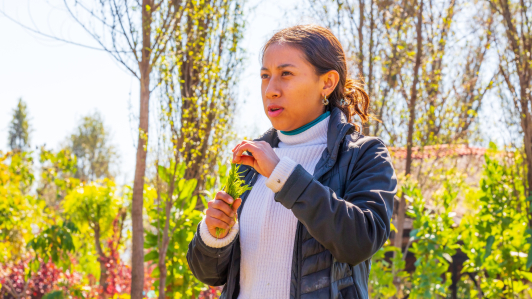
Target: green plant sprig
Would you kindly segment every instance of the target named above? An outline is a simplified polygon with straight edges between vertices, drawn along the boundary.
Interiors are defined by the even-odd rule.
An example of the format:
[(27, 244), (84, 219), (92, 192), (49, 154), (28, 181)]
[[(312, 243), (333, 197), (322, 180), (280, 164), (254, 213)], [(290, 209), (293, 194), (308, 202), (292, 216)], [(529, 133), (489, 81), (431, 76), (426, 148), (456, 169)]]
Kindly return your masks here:
[[(244, 172), (237, 172), (237, 168), (235, 163), (231, 163), (231, 167), (223, 190), (231, 196), (235, 200), (241, 196), (245, 192), (252, 189), (252, 187), (247, 185), (243, 179), (240, 179), (240, 174)], [(219, 238), (219, 236), (225, 232), (225, 229), (220, 228), (216, 228), (216, 237)], [(232, 208), (233, 204), (228, 205)], [(236, 215), (234, 219), (236, 223)]]

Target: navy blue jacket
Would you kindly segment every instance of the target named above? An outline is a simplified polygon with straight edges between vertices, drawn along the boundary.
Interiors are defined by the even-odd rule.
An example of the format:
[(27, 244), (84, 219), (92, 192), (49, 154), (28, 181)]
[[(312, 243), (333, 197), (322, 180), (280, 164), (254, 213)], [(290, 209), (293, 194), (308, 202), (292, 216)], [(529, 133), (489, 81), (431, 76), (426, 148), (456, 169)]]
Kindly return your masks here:
[[(388, 150), (379, 138), (365, 136), (355, 131), (354, 125), (347, 122), (344, 114), (339, 108), (333, 108), (328, 125), (327, 146), (316, 166), (313, 175), (306, 171), (301, 165), (297, 165), (281, 190), (275, 194), (274, 199), (293, 212), (298, 219), (293, 252), (290, 294), (290, 299), (339, 298), (368, 298), (368, 280), (372, 255), (383, 246), (390, 233), (390, 221), (393, 209), (393, 201), (397, 187), (397, 180)], [(241, 254), (239, 235), (228, 245), (222, 248), (211, 248), (200, 239), (198, 226), (198, 231), (189, 245), (187, 256), (189, 266), (195, 276), (204, 283), (215, 286), (224, 285), (221, 298), (237, 298), (239, 291), (239, 278)], [(253, 168), (241, 165), (240, 170), (247, 184), (253, 185), (257, 181), (258, 174)], [(272, 128), (256, 139), (266, 141), (273, 147), (277, 147), (279, 142), (276, 130)], [(250, 190), (241, 196), (243, 202), (238, 211), (239, 218)]]

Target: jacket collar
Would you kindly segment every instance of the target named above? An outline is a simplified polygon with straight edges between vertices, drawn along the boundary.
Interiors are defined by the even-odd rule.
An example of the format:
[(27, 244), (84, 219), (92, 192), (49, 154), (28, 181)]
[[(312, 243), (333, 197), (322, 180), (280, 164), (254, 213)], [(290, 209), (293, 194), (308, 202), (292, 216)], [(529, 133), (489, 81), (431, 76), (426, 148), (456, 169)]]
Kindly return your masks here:
[[(339, 148), (342, 141), (345, 136), (349, 130), (355, 126), (347, 122), (347, 119), (345, 115), (338, 107), (334, 107), (331, 113), (328, 125), (327, 140), (327, 149), (328, 159), (327, 166), (332, 167), (336, 160)], [(278, 147), (279, 139), (276, 128), (271, 127), (257, 139), (253, 139), (256, 141), (265, 141), (269, 143), (272, 147)]]

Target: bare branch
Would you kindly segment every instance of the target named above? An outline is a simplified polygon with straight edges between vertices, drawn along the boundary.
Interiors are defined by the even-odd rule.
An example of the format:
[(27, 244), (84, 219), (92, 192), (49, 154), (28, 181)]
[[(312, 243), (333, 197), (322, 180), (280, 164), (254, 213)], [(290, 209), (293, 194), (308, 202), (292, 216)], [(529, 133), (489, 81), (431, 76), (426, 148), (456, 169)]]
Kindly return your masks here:
[[(140, 62), (137, 52), (136, 45), (130, 41), (130, 39), (123, 25), (123, 24), (120, 12), (119, 14), (118, 11), (118, 7), (115, 0), (113, 0), (113, 3), (117, 12), (116, 15), (118, 19), (118, 22), (121, 28), (123, 36), (124, 36), (131, 51), (134, 55), (137, 62)], [(130, 28), (130, 33), (132, 34), (131, 30)]]

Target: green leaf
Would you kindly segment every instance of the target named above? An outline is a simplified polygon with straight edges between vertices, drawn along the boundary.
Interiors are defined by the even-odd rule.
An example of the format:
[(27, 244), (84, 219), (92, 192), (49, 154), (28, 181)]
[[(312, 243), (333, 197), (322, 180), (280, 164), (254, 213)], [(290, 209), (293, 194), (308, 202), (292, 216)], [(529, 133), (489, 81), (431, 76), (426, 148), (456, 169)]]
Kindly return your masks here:
[(483, 257), (483, 261), (485, 261), (485, 259), (491, 255), (492, 250), (492, 246), (494, 242), (495, 239), (494, 236), (490, 235), (487, 240), (486, 246), (486, 250), (484, 255)]
[(207, 201), (206, 196), (202, 195), (200, 195), (200, 198), (202, 202), (204, 207), (206, 208), (208, 205), (208, 199)]
[[(240, 174), (245, 171), (240, 172), (236, 169), (242, 164), (237, 164), (231, 163), (231, 168), (227, 177), (227, 179), (223, 190), (231, 196), (235, 200), (241, 196), (245, 192), (252, 189), (252, 187), (247, 185), (244, 180), (240, 178)], [(216, 228), (216, 237), (218, 238), (220, 234), (224, 233), (224, 229)], [(232, 203), (230, 206), (232, 207)]]
[[(188, 206), (185, 208), (184, 213), (186, 215), (188, 215), (195, 207), (197, 203), (197, 200), (198, 196), (193, 196), (188, 202)], [(207, 206), (206, 204), (205, 207)]]
[(181, 178), (185, 176), (184, 175), (186, 170), (186, 164), (185, 162), (181, 162), (177, 164), (177, 169), (176, 173), (177, 177)]
[(531, 282), (532, 282), (532, 273), (530, 272), (518, 271), (520, 275), (521, 274), (526, 279)]
[(164, 182), (169, 183), (169, 178), (167, 170), (164, 166), (160, 165), (158, 165), (158, 174), (159, 176)]
[(186, 179), (181, 179), (178, 184), (179, 196), (179, 198), (183, 199), (187, 199), (191, 197), (197, 185), (197, 181), (196, 179), (184, 180)]
[(54, 291), (52, 292), (47, 294), (42, 297), (42, 299), (63, 299), (64, 297), (62, 291)]
[(530, 269), (532, 266), (532, 245), (531, 245), (528, 252), (527, 262), (526, 265), (526, 269)]
[(144, 260), (145, 262), (152, 261), (157, 261), (159, 257), (159, 255), (157, 251), (155, 250), (153, 250), (144, 256)]

